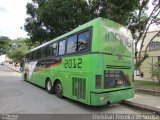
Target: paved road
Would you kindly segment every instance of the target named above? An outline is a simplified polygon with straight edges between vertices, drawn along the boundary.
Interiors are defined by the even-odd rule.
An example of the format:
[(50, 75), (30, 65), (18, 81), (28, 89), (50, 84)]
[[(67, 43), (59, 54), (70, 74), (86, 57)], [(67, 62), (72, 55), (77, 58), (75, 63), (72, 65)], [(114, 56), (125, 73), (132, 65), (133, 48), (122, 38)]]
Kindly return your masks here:
[(121, 104), (115, 104), (111, 106), (95, 107), (91, 107), (78, 102), (73, 101), (66, 98), (62, 99), (57, 98), (55, 95), (48, 94), (45, 90), (22, 80), (21, 77), (20, 73), (13, 71), (5, 66), (0, 66), (0, 113), (23, 113), (42, 114), (40, 113), (47, 114), (53, 114), (51, 113), (58, 114), (75, 114), (102, 113), (111, 113), (109, 114), (118, 113), (122, 113), (127, 114), (125, 113), (134, 114), (140, 114), (145, 113), (145, 111), (137, 110)]

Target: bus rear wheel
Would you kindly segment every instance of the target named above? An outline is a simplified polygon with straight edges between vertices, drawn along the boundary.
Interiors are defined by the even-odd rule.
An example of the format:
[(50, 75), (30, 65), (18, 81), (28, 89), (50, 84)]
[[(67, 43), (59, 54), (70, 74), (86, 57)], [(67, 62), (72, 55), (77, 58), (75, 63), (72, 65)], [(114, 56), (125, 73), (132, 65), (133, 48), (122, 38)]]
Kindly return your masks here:
[(51, 80), (47, 80), (46, 85), (46, 91), (51, 94), (53, 94), (54, 93), (52, 84)]
[(24, 81), (27, 81), (27, 74), (25, 72), (24, 77)]
[(63, 96), (63, 89), (62, 85), (60, 81), (57, 81), (55, 87), (55, 93), (58, 98), (62, 98)]

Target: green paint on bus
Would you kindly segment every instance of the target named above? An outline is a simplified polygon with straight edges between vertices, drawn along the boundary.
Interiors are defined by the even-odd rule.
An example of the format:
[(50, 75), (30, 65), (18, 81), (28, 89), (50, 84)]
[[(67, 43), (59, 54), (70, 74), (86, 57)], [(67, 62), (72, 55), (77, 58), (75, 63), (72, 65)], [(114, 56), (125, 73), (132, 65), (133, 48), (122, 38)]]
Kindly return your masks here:
[(47, 87), (47, 90), (51, 93), (56, 92), (57, 96), (60, 97), (64, 96), (71, 99), (82, 102), (86, 104), (95, 106), (104, 105), (109, 103), (113, 103), (121, 101), (130, 98), (134, 96), (133, 87), (134, 55), (133, 41), (131, 33), (128, 29), (110, 20), (101, 17), (93, 20), (84, 24), (73, 30), (38, 47), (28, 52), (26, 55), (24, 68), (23, 75), (26, 80), (44, 88)]

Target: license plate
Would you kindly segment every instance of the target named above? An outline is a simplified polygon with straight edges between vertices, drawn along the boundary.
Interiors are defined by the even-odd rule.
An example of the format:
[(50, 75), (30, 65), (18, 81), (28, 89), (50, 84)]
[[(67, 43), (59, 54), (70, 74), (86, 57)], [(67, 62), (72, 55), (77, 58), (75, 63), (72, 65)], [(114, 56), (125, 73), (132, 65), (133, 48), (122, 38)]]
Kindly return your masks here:
[(121, 85), (125, 82), (122, 80), (117, 80), (116, 83), (117, 81), (117, 85)]

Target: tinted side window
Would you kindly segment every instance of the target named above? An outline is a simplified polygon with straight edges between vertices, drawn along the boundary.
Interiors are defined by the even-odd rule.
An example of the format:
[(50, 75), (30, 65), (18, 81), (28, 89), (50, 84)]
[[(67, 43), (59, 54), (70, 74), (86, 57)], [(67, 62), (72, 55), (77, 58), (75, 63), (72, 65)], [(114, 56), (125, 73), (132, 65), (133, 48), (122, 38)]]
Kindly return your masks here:
[(89, 31), (85, 31), (87, 32), (80, 33), (78, 36), (78, 49), (77, 47), (78, 51), (84, 51), (88, 49), (89, 45), (88, 46), (89, 40), (90, 35), (89, 37), (90, 33)]
[(38, 59), (42, 58), (41, 57), (41, 49), (38, 49), (37, 53), (38, 51), (37, 55), (38, 53)]
[(57, 45), (57, 43), (53, 43), (51, 46), (51, 52), (52, 50), (51, 54), (54, 56), (58, 55), (57, 54), (58, 43)]
[(36, 50), (35, 53), (35, 59), (38, 59), (39, 58), (38, 53), (39, 50)]
[(46, 57), (46, 47), (44, 47), (40, 50), (42, 50), (41, 53), (42, 57)]
[(73, 53), (77, 51), (77, 35), (73, 35), (75, 36), (68, 37), (67, 46), (67, 53)]
[(64, 55), (65, 51), (65, 40), (61, 41), (59, 43), (59, 50), (58, 55)]
[(32, 60), (32, 53), (29, 53), (29, 60)]
[(47, 47), (47, 51), (45, 52), (47, 52), (47, 56), (51, 56), (51, 48), (49, 44)]
[(33, 51), (32, 54), (32, 60), (36, 59), (35, 58), (35, 51)]
[(26, 54), (26, 60), (29, 60), (29, 54)]
[(35, 51), (35, 55), (34, 59), (37, 59), (37, 50)]

